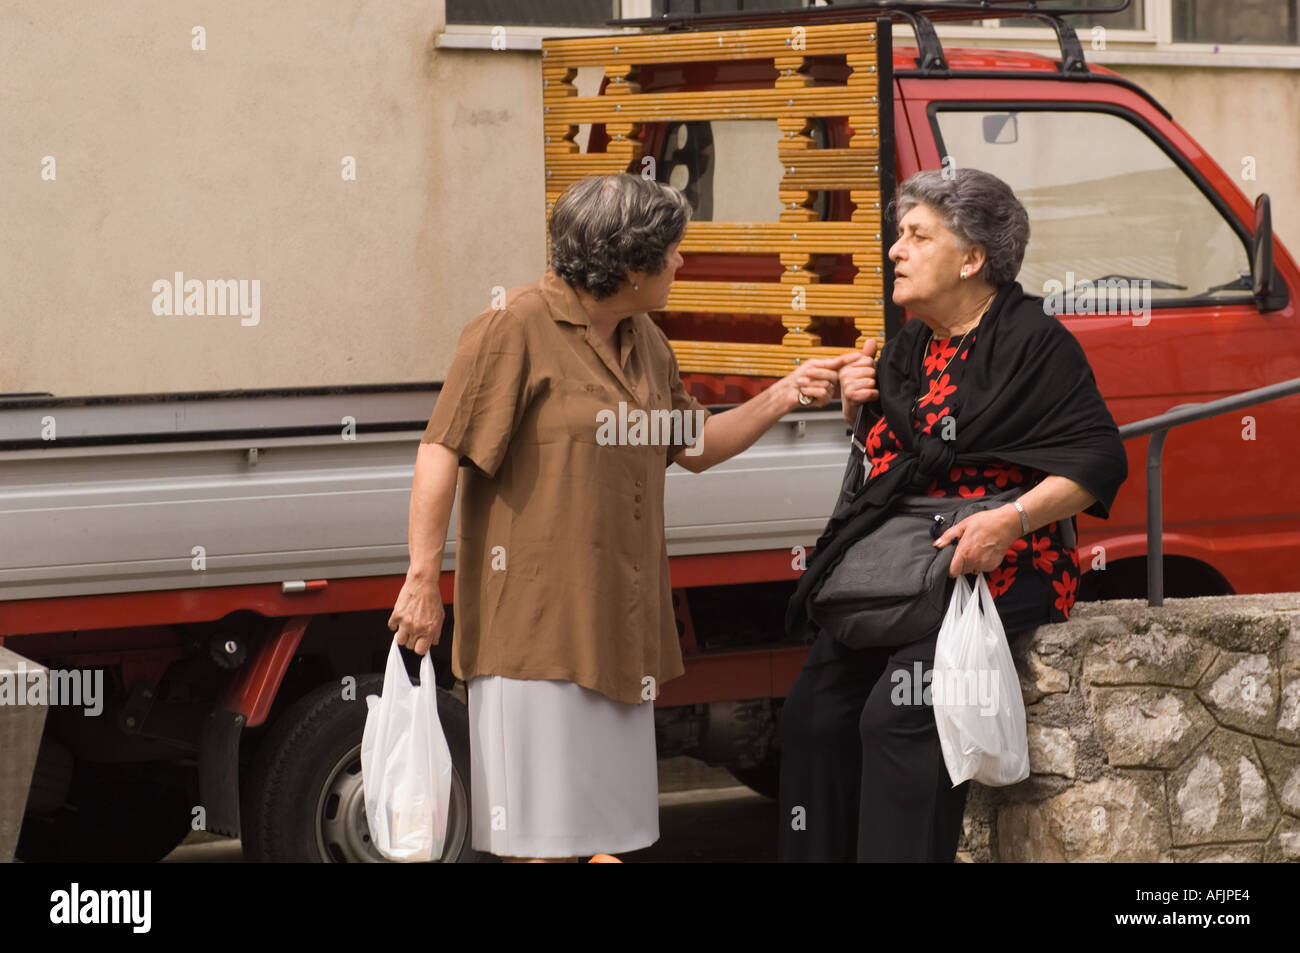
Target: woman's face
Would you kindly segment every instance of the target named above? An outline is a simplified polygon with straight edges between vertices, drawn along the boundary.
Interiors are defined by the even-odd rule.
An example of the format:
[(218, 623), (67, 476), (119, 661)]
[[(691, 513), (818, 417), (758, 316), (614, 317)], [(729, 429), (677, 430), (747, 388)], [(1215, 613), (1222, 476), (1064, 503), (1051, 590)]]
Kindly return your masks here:
[(685, 263), (678, 251), (679, 241), (669, 246), (666, 252), (666, 266), (657, 274), (649, 274), (638, 272), (628, 272), (629, 290), (631, 282), (638, 284), (639, 288), (632, 292), (636, 302), (636, 310), (641, 311), (661, 310), (665, 307), (673, 280), (678, 269)]
[(892, 301), (918, 315), (925, 315), (936, 308), (942, 308), (944, 300), (963, 282), (959, 275), (963, 267), (972, 268), (969, 251), (963, 249), (956, 235), (942, 224), (938, 214), (927, 205), (917, 204), (901, 218), (898, 225), (898, 239), (891, 247), (888, 254), (896, 267)]

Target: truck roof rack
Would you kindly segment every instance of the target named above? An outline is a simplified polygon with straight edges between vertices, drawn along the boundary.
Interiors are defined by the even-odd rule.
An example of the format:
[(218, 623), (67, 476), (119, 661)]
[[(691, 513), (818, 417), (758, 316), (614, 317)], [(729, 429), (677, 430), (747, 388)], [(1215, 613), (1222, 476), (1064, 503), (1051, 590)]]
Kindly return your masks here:
[(1063, 17), (1078, 14), (1101, 15), (1123, 12), (1130, 6), (1131, 0), (1117, 0), (1108, 7), (1089, 7), (1050, 0), (972, 0), (968, 2), (915, 2), (911, 0), (870, 0), (790, 9), (700, 13), (700, 0), (694, 0), (695, 13), (664, 14), (658, 17), (621, 19), (608, 21), (611, 26), (657, 28), (673, 31), (730, 25), (749, 27), (799, 24), (847, 22), (885, 16), (910, 23), (916, 36), (919, 50), (917, 65), (922, 72), (945, 72), (947, 68), (941, 44), (933, 27), (934, 22), (966, 22), (1005, 17), (1030, 17), (1042, 20), (1054, 28), (1061, 51), (1060, 72), (1065, 75), (1087, 74), (1088, 70), (1075, 30)]

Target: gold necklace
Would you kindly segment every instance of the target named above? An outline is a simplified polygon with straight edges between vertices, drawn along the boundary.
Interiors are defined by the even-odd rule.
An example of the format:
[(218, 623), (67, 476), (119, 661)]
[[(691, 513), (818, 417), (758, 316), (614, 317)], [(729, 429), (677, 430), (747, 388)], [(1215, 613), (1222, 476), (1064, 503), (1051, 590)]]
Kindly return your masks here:
[[(976, 329), (982, 323), (982, 319), (996, 296), (996, 292), (985, 305), (981, 312), (980, 317), (973, 326), (963, 333), (954, 353), (948, 360), (940, 371), (935, 380), (930, 382), (929, 389), (926, 395), (918, 395), (913, 404), (913, 412), (919, 410), (919, 404), (923, 399), (927, 399), (935, 393), (935, 386), (938, 380), (941, 380), (948, 367), (960, 352), (966, 336)], [(934, 332), (932, 329), (924, 353), (928, 353), (930, 346), (935, 341)]]

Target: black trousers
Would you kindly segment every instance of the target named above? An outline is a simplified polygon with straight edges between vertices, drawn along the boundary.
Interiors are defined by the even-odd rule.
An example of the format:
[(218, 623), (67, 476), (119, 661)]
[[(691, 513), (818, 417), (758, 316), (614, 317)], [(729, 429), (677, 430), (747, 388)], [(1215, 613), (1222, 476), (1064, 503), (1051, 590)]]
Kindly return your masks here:
[[(932, 707), (914, 683), (933, 667), (938, 630), (928, 637), (904, 646), (857, 650), (847, 648), (823, 632), (818, 636), (781, 712), (782, 741), (778, 857), (783, 862), (952, 862), (955, 858), (970, 781), (952, 787), (943, 759)], [(1038, 610), (1004, 618), (1009, 643), (1038, 625)]]

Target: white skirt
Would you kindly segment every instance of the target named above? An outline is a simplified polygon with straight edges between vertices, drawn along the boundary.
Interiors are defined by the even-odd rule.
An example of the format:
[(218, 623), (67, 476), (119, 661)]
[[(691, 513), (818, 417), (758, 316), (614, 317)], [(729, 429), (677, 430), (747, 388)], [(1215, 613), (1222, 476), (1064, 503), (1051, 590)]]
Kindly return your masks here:
[(468, 680), (473, 840), (474, 849), (506, 857), (574, 857), (631, 851), (649, 846), (659, 838), (657, 764), (653, 703), (624, 704), (572, 682), (557, 680), (519, 680), (496, 676), (478, 676)]

